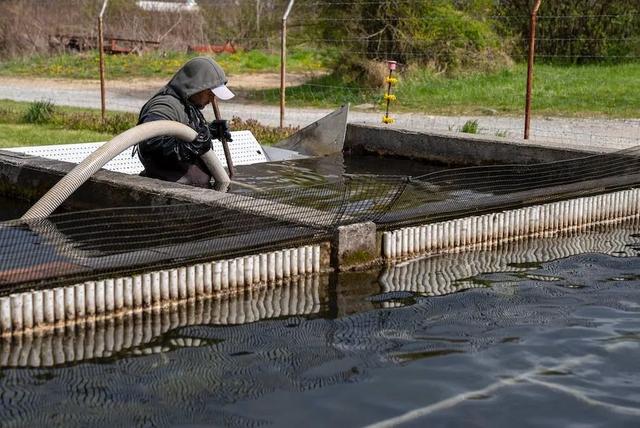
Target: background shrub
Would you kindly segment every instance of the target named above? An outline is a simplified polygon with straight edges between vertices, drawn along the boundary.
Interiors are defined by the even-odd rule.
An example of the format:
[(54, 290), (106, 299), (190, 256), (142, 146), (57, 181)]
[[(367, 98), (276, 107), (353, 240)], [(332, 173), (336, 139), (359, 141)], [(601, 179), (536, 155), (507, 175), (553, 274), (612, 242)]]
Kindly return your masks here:
[(30, 104), (23, 117), (24, 122), (34, 124), (45, 124), (51, 122), (53, 118), (55, 110), (54, 104), (50, 101), (46, 100), (42, 100)]

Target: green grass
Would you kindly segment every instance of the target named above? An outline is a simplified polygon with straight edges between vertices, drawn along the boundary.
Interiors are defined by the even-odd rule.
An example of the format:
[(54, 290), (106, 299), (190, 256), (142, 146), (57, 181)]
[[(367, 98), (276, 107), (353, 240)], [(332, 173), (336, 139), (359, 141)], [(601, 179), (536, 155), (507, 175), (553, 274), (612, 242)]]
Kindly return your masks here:
[[(535, 70), (533, 113), (538, 116), (546, 115), (580, 117), (639, 117), (640, 103), (640, 75), (640, 63), (629, 64), (567, 65), (537, 64)], [(492, 73), (468, 72), (453, 77), (435, 73), (431, 69), (413, 67), (407, 72), (400, 75), (400, 83), (393, 90), (399, 100), (391, 105), (391, 112), (414, 111), (436, 114), (460, 115), (493, 113), (519, 116), (523, 111), (525, 93), (526, 65), (518, 64), (507, 70)], [(303, 85), (287, 88), (287, 104), (292, 107), (301, 106), (331, 107), (349, 102), (354, 105), (373, 104), (382, 108), (384, 88), (366, 88), (333, 73), (316, 78)], [(98, 55), (94, 52), (75, 55), (68, 54), (49, 57), (39, 56), (0, 63), (0, 75), (10, 76), (68, 78), (83, 79), (97, 77)], [(140, 56), (134, 55), (106, 56), (109, 79), (169, 77), (185, 62), (195, 55), (175, 52), (164, 53), (150, 52)], [(217, 55), (216, 59), (229, 74), (277, 71), (279, 66), (279, 54), (255, 50)], [(335, 50), (322, 50), (305, 47), (297, 47), (289, 51), (288, 70), (292, 72), (325, 70), (335, 63), (339, 53)], [(276, 104), (279, 99), (279, 89), (268, 89), (241, 94), (252, 101)]]
[(461, 132), (465, 133), (476, 134), (478, 133), (479, 127), (478, 120), (467, 120), (469, 121), (465, 122), (461, 129)]
[[(46, 102), (47, 100), (32, 102), (17, 101), (5, 99), (0, 99), (0, 123), (13, 123), (17, 120), (23, 120), (18, 118), (25, 116), (34, 105), (42, 102)], [(83, 113), (90, 113), (98, 118), (101, 110), (88, 108), (53, 105), (55, 111), (54, 116), (57, 114), (66, 114), (71, 115)], [(112, 116), (121, 115), (122, 113), (107, 111), (107, 117)], [(128, 113), (133, 117), (138, 117), (132, 113)]]
[[(112, 136), (127, 129), (135, 124), (135, 115), (119, 113), (110, 113), (104, 123), (101, 120), (99, 110), (63, 107), (59, 107), (47, 102), (39, 102), (31, 103), (0, 100), (0, 148), (37, 145), (62, 144), (110, 140)], [(45, 115), (42, 111), (43, 107), (47, 110)]]
[[(131, 113), (109, 113), (105, 122), (100, 119), (100, 110), (56, 106), (48, 102), (39, 101), (34, 103), (18, 102), (7, 100), (0, 100), (0, 148), (37, 145), (76, 143), (108, 140), (127, 129), (135, 126), (137, 119), (136, 115)], [(243, 121), (235, 116), (230, 122), (231, 130), (250, 130), (262, 144), (273, 144), (278, 142), (299, 129), (288, 127), (280, 129), (263, 125), (254, 120)]]
[(83, 130), (68, 130), (49, 125), (13, 124), (4, 124), (0, 123), (0, 148), (43, 145), (92, 142), (109, 140), (113, 135), (98, 132)]
[[(640, 64), (563, 66), (538, 64), (535, 70), (532, 110), (537, 115), (596, 116), (621, 117), (638, 117), (640, 104), (640, 92), (631, 89), (640, 87)], [(508, 114), (521, 114), (524, 108), (526, 81), (526, 65), (520, 64), (509, 70), (491, 74), (472, 74), (454, 78), (448, 78), (427, 73), (417, 73), (399, 86), (397, 94), (401, 109), (412, 110), (422, 108), (443, 113), (457, 114), (476, 113), (489, 109)]]
[[(533, 104), (533, 114), (539, 116), (546, 115), (580, 117), (640, 117), (640, 111), (640, 72), (640, 63), (616, 65), (591, 65), (571, 66), (538, 64), (535, 69)], [(413, 70), (400, 76), (400, 83), (392, 90), (397, 96), (397, 102), (392, 103), (391, 112), (414, 111), (454, 115), (495, 113), (510, 115), (523, 115), (525, 99), (526, 75), (526, 65), (518, 64), (508, 70), (494, 73), (468, 73), (453, 77), (436, 74), (428, 70)], [(287, 106), (333, 106), (349, 102), (354, 105), (372, 103), (382, 108), (383, 88), (377, 89), (364, 88), (334, 75), (329, 75), (308, 82), (304, 85), (287, 89)], [(277, 90), (263, 90), (249, 94), (250, 99), (276, 104), (279, 94)]]
[[(287, 87), (286, 96), (286, 102), (288, 106), (297, 107), (313, 106), (318, 107), (329, 107), (347, 103), (354, 105), (368, 103), (381, 104), (384, 91), (375, 89), (361, 87), (334, 74), (329, 74), (310, 80), (304, 84), (299, 86)], [(279, 88), (262, 90), (246, 91), (242, 94), (251, 101), (275, 104), (279, 102), (280, 96)]]
[[(10, 76), (85, 79), (98, 79), (99, 57), (97, 51), (78, 54), (63, 54), (51, 56), (36, 56), (0, 62), (0, 76)], [(185, 62), (199, 54), (176, 52), (148, 52), (141, 55), (105, 55), (106, 73), (108, 79), (155, 77), (160, 78), (171, 77)], [(225, 53), (212, 56), (223, 68), (227, 74), (233, 74), (251, 72), (278, 72), (280, 64), (279, 53), (254, 50), (250, 51), (240, 51), (234, 54)], [(323, 70), (329, 67), (336, 58), (335, 51), (304, 48), (293, 48), (288, 55), (287, 68), (290, 72), (303, 72)]]

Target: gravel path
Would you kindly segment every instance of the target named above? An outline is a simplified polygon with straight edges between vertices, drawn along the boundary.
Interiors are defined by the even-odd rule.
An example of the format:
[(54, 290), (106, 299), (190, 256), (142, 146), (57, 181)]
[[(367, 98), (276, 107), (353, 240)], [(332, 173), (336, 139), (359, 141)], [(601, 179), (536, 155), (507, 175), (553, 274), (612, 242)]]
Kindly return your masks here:
[[(619, 119), (613, 120), (599, 119), (547, 118), (537, 118), (532, 121), (532, 139), (536, 139), (576, 145), (583, 145), (607, 147), (611, 149), (628, 147), (640, 144), (640, 119)], [(59, 105), (95, 108), (100, 108), (100, 94), (98, 81), (80, 81), (45, 79), (28, 79), (0, 77), (0, 99), (9, 99), (19, 101), (30, 101), (47, 99)], [(520, 138), (523, 132), (523, 119), (519, 117), (491, 116), (468, 116), (462, 117), (426, 115), (419, 113), (408, 113), (391, 114), (396, 120), (394, 127), (415, 130), (458, 131), (467, 120), (478, 120), (481, 134)], [(162, 82), (156, 81), (131, 81), (127, 82), (108, 82), (107, 93), (107, 109), (112, 110), (137, 112), (148, 98), (161, 86)], [(221, 104), (222, 114), (227, 117), (238, 116), (244, 119), (254, 119), (264, 124), (276, 126), (279, 122), (279, 107), (225, 102)], [(288, 108), (286, 114), (286, 123), (295, 126), (305, 126), (331, 111), (330, 109), (303, 108)], [(350, 114), (350, 122), (360, 122), (374, 124), (380, 124), (382, 113), (373, 111), (359, 111), (353, 108)], [(212, 117), (212, 112), (208, 108), (208, 114)]]

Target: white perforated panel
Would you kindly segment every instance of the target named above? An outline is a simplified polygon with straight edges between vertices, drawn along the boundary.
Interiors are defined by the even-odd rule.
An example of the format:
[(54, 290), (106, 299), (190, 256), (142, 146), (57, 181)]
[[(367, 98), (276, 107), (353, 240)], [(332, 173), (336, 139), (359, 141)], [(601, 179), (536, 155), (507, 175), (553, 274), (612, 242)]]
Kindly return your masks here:
[[(88, 143), (10, 148), (6, 150), (52, 159), (75, 163), (79, 163), (104, 143)], [(234, 165), (246, 165), (268, 161), (262, 148), (249, 130), (232, 132), (233, 141), (229, 143), (230, 152)], [(105, 165), (104, 169), (127, 174), (137, 175), (144, 169), (137, 156), (131, 156), (132, 150), (128, 149), (113, 159)], [(226, 165), (222, 144), (218, 140), (214, 140), (214, 152), (225, 167)]]
[[(233, 141), (229, 143), (229, 147), (232, 159), (234, 165), (246, 165), (267, 162), (267, 158), (262, 148), (249, 129), (244, 131), (240, 131), (232, 132)], [(226, 166), (223, 148), (221, 143), (217, 140), (214, 140), (214, 151), (218, 158)]]

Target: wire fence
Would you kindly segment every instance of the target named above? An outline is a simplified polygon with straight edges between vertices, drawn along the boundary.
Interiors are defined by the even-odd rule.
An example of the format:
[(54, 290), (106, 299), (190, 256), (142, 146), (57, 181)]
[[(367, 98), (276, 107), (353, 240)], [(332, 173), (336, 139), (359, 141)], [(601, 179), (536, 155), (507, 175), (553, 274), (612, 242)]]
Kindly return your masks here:
[[(286, 86), (284, 125), (305, 126), (346, 102), (352, 105), (351, 121), (380, 124), (384, 114), (387, 70), (385, 60), (398, 61), (398, 84), (391, 89), (395, 98), (389, 110), (396, 127), (417, 130), (469, 132), (496, 137), (522, 138), (523, 134), (527, 70), (529, 9), (513, 7), (517, 2), (499, 1), (490, 11), (469, 9), (477, 2), (451, 2), (431, 0), (306, 0), (295, 2), (287, 21)], [(636, 144), (640, 136), (639, 99), (636, 88), (640, 86), (640, 12), (637, 5), (601, 7), (579, 10), (544, 0), (537, 21), (533, 91), (531, 138), (571, 144), (625, 148)], [(135, 5), (119, 10), (114, 2), (105, 17), (106, 35), (160, 41), (141, 48), (157, 50), (165, 59), (149, 66), (163, 69), (162, 77), (133, 79), (119, 76), (141, 75), (133, 58), (106, 67), (106, 105), (108, 110), (137, 112), (184, 61), (170, 59), (172, 49), (201, 48), (218, 59), (229, 72), (229, 85), (238, 95), (236, 99), (220, 105), (224, 116), (255, 120), (270, 127), (280, 125), (280, 38), (282, 17), (289, 0), (243, 0), (216, 2), (201, 0), (199, 14), (146, 14), (135, 17), (136, 26), (122, 26), (123, 13), (135, 13)], [(95, 108), (100, 106), (99, 91), (95, 82), (56, 83), (55, 90), (44, 86), (1, 89), (0, 97), (27, 100), (48, 98), (59, 104)], [(236, 52), (213, 53), (226, 45), (230, 43)], [(93, 35), (96, 23), (83, 19)], [(445, 3), (455, 5), (443, 13)], [(94, 79), (99, 77), (96, 61)]]
[[(397, 34), (418, 21), (427, 28), (450, 24), (451, 16), (402, 17), (385, 15), (385, 11), (405, 2), (318, 2), (294, 7), (289, 24), (291, 29), (288, 43), (292, 46), (319, 43), (327, 47), (339, 47), (342, 64), (337, 70), (286, 90), (287, 116), (295, 116), (295, 108), (301, 106), (351, 103), (354, 108), (353, 120), (379, 123), (383, 116), (385, 96), (385, 60), (399, 60), (399, 82), (395, 88), (391, 111), (397, 127), (421, 130), (472, 132), (494, 136), (519, 138), (523, 137), (527, 70), (526, 66), (528, 37), (504, 37), (499, 45), (486, 49), (459, 49), (469, 57), (455, 58), (456, 50), (435, 43), (433, 34), (399, 41)], [(640, 56), (640, 32), (628, 23), (638, 18), (637, 12), (611, 14), (538, 15), (534, 73), (532, 138), (572, 144), (623, 148), (637, 144), (640, 134), (640, 121), (622, 118), (636, 118), (640, 99), (633, 89)], [(348, 9), (368, 4), (377, 7), (375, 16), (310, 17), (304, 7), (338, 6)], [(320, 25), (324, 28), (356, 27), (346, 33), (359, 37), (315, 38)], [(524, 9), (522, 15), (500, 15), (484, 17), (500, 24), (507, 21), (528, 21), (529, 13)], [(587, 30), (586, 24), (597, 21), (610, 35)], [(362, 28), (375, 23), (369, 33), (363, 34)], [(268, 94), (261, 93), (262, 101), (272, 101)], [(455, 44), (456, 30), (451, 29), (451, 42)]]

